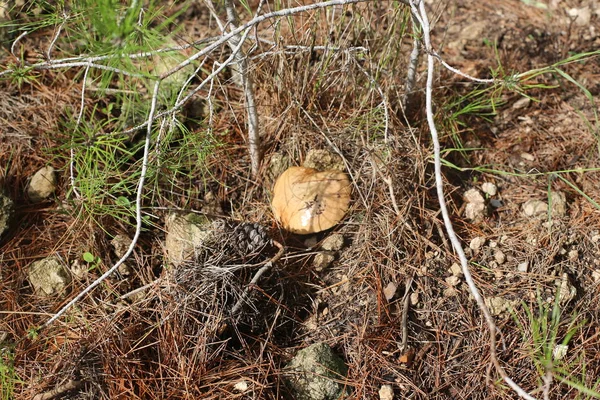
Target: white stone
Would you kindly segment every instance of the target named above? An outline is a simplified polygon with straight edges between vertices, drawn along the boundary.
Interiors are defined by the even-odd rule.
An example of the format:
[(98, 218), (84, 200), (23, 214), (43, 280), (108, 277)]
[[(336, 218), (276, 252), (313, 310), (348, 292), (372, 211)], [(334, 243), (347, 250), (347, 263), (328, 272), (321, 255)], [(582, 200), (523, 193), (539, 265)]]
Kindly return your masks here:
[(52, 166), (48, 166), (40, 169), (32, 177), (27, 190), (27, 194), (32, 202), (37, 203), (45, 200), (53, 194), (56, 188), (56, 172)]
[(529, 263), (526, 261), (519, 263), (517, 267), (517, 270), (522, 273), (527, 273), (528, 271)]
[(482, 191), (488, 195), (491, 196), (495, 196), (497, 193), (497, 187), (494, 183), (488, 182), (484, 182), (481, 187)]
[(520, 154), (520, 157), (525, 160), (530, 162), (535, 161), (535, 157), (532, 154), (524, 152)]
[(459, 277), (455, 276), (450, 276), (445, 279), (446, 282), (449, 286), (454, 287), (458, 285), (461, 281), (461, 280)]
[(453, 263), (449, 270), (453, 276), (462, 277), (463, 275), (462, 267), (458, 264), (457, 263)]
[[(414, 292), (410, 294), (410, 303), (413, 307), (414, 306), (418, 305), (419, 301), (419, 294), (418, 292)], [(600, 279), (600, 276), (599, 277)]]
[(395, 282), (389, 282), (383, 290), (384, 295), (386, 299), (386, 300), (390, 301), (394, 296), (397, 290), (398, 286)]
[(522, 207), (523, 211), (526, 216), (531, 217), (545, 213), (547, 213), (548, 208), (548, 204), (546, 202), (539, 200), (529, 200), (524, 203)]
[(469, 203), (485, 203), (485, 200), (480, 191), (474, 188), (473, 188), (466, 191), (463, 196), (464, 196), (464, 200)]
[(173, 213), (166, 217), (165, 226), (166, 226), (165, 249), (167, 254), (167, 258), (171, 266), (178, 266), (194, 257), (196, 250), (199, 249), (213, 236), (218, 225), (217, 221), (213, 222), (207, 217), (203, 215), (191, 214), (184, 216)]
[(246, 380), (241, 380), (234, 385), (234, 390), (236, 390), (238, 392), (243, 393), (247, 391), (249, 386)]
[(570, 17), (575, 18), (575, 24), (578, 26), (587, 26), (590, 24), (591, 16), (591, 10), (589, 6), (587, 6), (580, 8), (571, 8), (567, 10)]
[(380, 400), (393, 400), (394, 398), (394, 392), (392, 387), (393, 386), (385, 384), (387, 385), (382, 385), (379, 391), (379, 396)]
[(506, 260), (506, 255), (499, 249), (495, 251), (494, 256), (495, 261), (500, 265), (504, 263)]
[(578, 250), (574, 249), (568, 252), (568, 257), (570, 261), (576, 261), (579, 257), (579, 255)]
[(476, 237), (472, 239), (469, 245), (469, 248), (475, 251), (479, 250), (485, 243), (486, 241), (487, 240), (483, 237)]
[(559, 282), (559, 303), (562, 305), (567, 305), (570, 301), (574, 299), (577, 294), (577, 291), (570, 281), (569, 274), (563, 273)]

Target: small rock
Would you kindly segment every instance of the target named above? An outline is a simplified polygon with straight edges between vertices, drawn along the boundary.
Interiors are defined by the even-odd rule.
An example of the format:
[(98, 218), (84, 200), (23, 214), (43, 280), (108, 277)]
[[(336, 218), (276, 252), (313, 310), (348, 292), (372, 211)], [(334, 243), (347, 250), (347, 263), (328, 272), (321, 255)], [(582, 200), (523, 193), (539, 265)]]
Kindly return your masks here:
[(28, 279), (37, 294), (48, 296), (61, 292), (71, 282), (71, 277), (68, 270), (61, 263), (57, 257), (49, 257), (30, 264), (28, 271)]
[(80, 279), (84, 278), (88, 272), (88, 267), (89, 266), (81, 262), (82, 261), (77, 259), (72, 262), (70, 270), (73, 275)]
[(481, 187), (482, 191), (489, 196), (495, 196), (497, 193), (497, 188), (495, 184), (490, 182), (484, 182)]
[(574, 299), (577, 294), (577, 289), (573, 286), (567, 273), (563, 273), (560, 280), (556, 283), (559, 285), (559, 303), (562, 305), (567, 305), (570, 301)]
[(474, 251), (477, 251), (485, 244), (486, 240), (485, 238), (481, 237), (476, 237), (472, 239), (468, 247)]
[(522, 207), (523, 211), (526, 216), (531, 217), (542, 214), (547, 213), (548, 208), (548, 204), (546, 202), (539, 200), (529, 200), (524, 203)]
[(496, 248), (498, 245), (499, 244), (495, 241), (490, 241), (488, 245), (491, 248)]
[(383, 290), (383, 293), (386, 299), (386, 300), (390, 301), (394, 296), (397, 290), (398, 286), (397, 284), (393, 282), (389, 282)]
[(13, 209), (13, 203), (11, 199), (7, 197), (0, 193), (0, 236), (8, 229), (10, 219), (12, 215)]
[(579, 255), (578, 250), (574, 249), (568, 252), (568, 257), (570, 261), (576, 261), (579, 257)]
[(460, 277), (464, 276), (463, 275), (462, 267), (458, 264), (457, 263), (453, 263), (449, 270), (453, 276)]
[(519, 263), (517, 267), (517, 270), (522, 273), (527, 273), (528, 271), (529, 263), (526, 261)]
[(587, 26), (590, 24), (591, 16), (591, 11), (590, 6), (586, 6), (581, 8), (571, 8), (567, 10), (570, 17), (575, 19), (574, 23), (578, 26)]
[(304, 161), (303, 166), (307, 168), (312, 168), (321, 171), (334, 169), (337, 170), (345, 170), (344, 162), (340, 156), (336, 154), (330, 152), (326, 150), (317, 149), (313, 149), (308, 152)]
[(600, 241), (600, 234), (597, 233), (595, 234), (591, 237), (591, 241), (594, 243), (596, 243)]
[(285, 368), (285, 379), (288, 385), (294, 394), (297, 400), (328, 400), (344, 398), (346, 394), (344, 382), (348, 369), (343, 360), (334, 353), (330, 346), (325, 343), (316, 343), (306, 348), (300, 350)]
[(56, 174), (54, 168), (50, 166), (44, 167), (37, 171), (32, 177), (27, 190), (27, 194), (32, 202), (37, 203), (45, 200), (53, 194), (56, 188)]
[(566, 198), (565, 194), (561, 192), (551, 191), (550, 194), (551, 208), (551, 212), (553, 217), (562, 217), (566, 215)]
[(529, 106), (531, 102), (531, 99), (527, 97), (523, 97), (514, 103), (512, 106), (513, 109), (520, 109), (525, 108)]
[(208, 240), (214, 236), (215, 226), (208, 217), (191, 213), (185, 216), (180, 216), (174, 212), (166, 217), (165, 225), (166, 229), (165, 248), (167, 255), (167, 259), (172, 266), (178, 266), (190, 259), (194, 256), (196, 249), (201, 248)]
[(241, 380), (234, 385), (234, 390), (238, 392), (243, 393), (247, 391), (249, 386), (246, 380)]
[(391, 385), (382, 385), (379, 391), (379, 396), (380, 400), (393, 400), (394, 398), (394, 393), (393, 389)]
[(330, 251), (337, 251), (341, 250), (344, 244), (344, 238), (342, 234), (337, 233), (329, 236), (322, 241), (321, 247), (323, 250)]
[(203, 201), (202, 211), (209, 215), (223, 215), (223, 211), (221, 203), (214, 194), (213, 192), (209, 191), (205, 195)]
[(458, 295), (458, 292), (456, 288), (452, 287), (448, 287), (443, 290), (443, 296), (447, 298), (452, 297), (454, 297)]
[(524, 160), (531, 162), (535, 161), (535, 157), (531, 154), (526, 152), (522, 152), (521, 154), (520, 152), (520, 158), (522, 158)]
[(449, 276), (451, 277), (447, 277), (445, 280), (448, 285), (452, 287), (456, 287), (459, 283), (460, 285), (461, 280), (459, 277), (455, 276)]
[(481, 192), (477, 189), (473, 188), (465, 192), (463, 196), (466, 203), (465, 210), (465, 217), (473, 222), (477, 222), (484, 218), (487, 210), (485, 200)]
[(504, 263), (506, 260), (506, 255), (499, 249), (495, 251), (494, 256), (495, 261), (500, 265)]
[(410, 303), (413, 307), (414, 306), (418, 305), (419, 301), (419, 294), (418, 292), (414, 292), (410, 294)]
[(596, 283), (600, 282), (600, 270), (597, 269), (592, 271), (592, 278), (595, 283)]
[(492, 297), (484, 299), (484, 301), (489, 310), (492, 315), (497, 316), (515, 307), (519, 302), (518, 300), (513, 300), (513, 301), (505, 299), (501, 297)]
[(314, 269), (317, 271), (322, 271), (331, 265), (331, 264), (335, 259), (335, 255), (331, 252), (325, 251), (317, 253), (314, 257), (313, 262)]

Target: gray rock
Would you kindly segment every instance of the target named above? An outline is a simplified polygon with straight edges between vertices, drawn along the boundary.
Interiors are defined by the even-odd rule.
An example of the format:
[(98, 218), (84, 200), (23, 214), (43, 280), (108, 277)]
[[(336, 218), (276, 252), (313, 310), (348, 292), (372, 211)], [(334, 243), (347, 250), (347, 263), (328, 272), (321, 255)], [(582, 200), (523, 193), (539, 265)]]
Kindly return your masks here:
[(341, 358), (336, 355), (327, 343), (315, 343), (307, 348), (300, 350), (285, 368), (285, 379), (290, 388), (295, 395), (296, 400), (334, 400), (343, 399), (346, 394), (344, 386), (342, 382), (345, 380), (348, 369)]
[[(116, 257), (120, 258), (126, 253), (130, 245), (131, 245), (132, 239), (122, 234), (117, 234), (110, 242), (113, 247)], [(127, 276), (131, 275), (133, 271), (127, 262), (121, 264), (118, 268), (118, 272), (123, 276)]]
[(340, 234), (336, 233), (331, 235), (324, 239), (321, 245), (321, 249), (328, 251), (337, 251), (341, 250), (344, 244), (344, 238), (342, 234)]
[(498, 296), (499, 297), (489, 297), (484, 299), (484, 301), (489, 310), (492, 315), (497, 316), (507, 312), (519, 304), (519, 300), (508, 300)]
[(487, 212), (487, 208), (485, 200), (481, 192), (477, 189), (473, 188), (465, 192), (463, 196), (466, 203), (465, 208), (465, 217), (470, 220), (474, 222), (479, 222), (486, 216)]
[(180, 265), (184, 262), (192, 259), (197, 249), (202, 248), (205, 243), (213, 237), (216, 228), (216, 224), (212, 220), (205, 216), (191, 213), (187, 215), (183, 216), (174, 213), (167, 216), (166, 221), (166, 230), (165, 247), (168, 260), (171, 266), (175, 267)]
[(552, 217), (562, 217), (566, 215), (567, 206), (566, 203), (566, 197), (563, 192), (551, 191), (550, 194), (550, 200)]
[(12, 215), (13, 209), (13, 203), (11, 199), (7, 197), (0, 193), (0, 236), (8, 229), (10, 219)]
[(522, 207), (523, 211), (526, 216), (531, 217), (542, 214), (546, 213), (549, 205), (545, 202), (540, 200), (529, 200), (524, 203)]
[(313, 261), (313, 265), (316, 271), (321, 271), (325, 269), (331, 265), (331, 264), (335, 259), (335, 257), (333, 253), (328, 251), (322, 251), (324, 252), (320, 252), (315, 255)]
[(53, 167), (48, 166), (40, 169), (32, 177), (27, 190), (27, 194), (32, 202), (37, 203), (45, 200), (51, 196), (56, 189), (56, 173)]
[(321, 171), (334, 169), (343, 171), (345, 168), (342, 158), (338, 155), (325, 150), (314, 149), (309, 151), (307, 155), (303, 164), (304, 167), (311, 168)]
[(59, 293), (71, 282), (71, 277), (67, 268), (55, 257), (49, 257), (30, 264), (28, 271), (28, 279), (37, 294), (45, 296), (50, 296), (54, 294)]

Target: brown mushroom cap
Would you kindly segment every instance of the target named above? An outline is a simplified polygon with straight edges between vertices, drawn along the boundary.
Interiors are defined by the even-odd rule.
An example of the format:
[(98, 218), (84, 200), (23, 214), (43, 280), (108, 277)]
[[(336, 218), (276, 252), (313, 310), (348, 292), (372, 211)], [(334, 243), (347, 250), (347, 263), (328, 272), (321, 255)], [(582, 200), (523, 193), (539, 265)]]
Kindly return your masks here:
[(319, 232), (330, 228), (341, 221), (348, 209), (350, 200), (351, 188), (350, 182), (344, 172), (336, 170), (329, 170), (320, 172), (312, 168), (298, 167), (290, 167), (276, 181), (273, 194), (272, 207), (276, 218), (286, 230), (300, 234), (307, 234)]

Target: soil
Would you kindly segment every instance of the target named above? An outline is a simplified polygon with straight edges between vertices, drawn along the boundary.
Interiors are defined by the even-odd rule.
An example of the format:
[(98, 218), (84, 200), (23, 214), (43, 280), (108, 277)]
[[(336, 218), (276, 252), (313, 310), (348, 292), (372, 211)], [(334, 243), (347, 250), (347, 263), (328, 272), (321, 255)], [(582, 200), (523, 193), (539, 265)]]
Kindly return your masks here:
[[(174, 186), (169, 198), (146, 197), (154, 223), (146, 228), (127, 266), (134, 272), (117, 274), (80, 301), (72, 311), (34, 338), (27, 335), (119, 259), (109, 242), (117, 235), (134, 236), (132, 222), (107, 216), (87, 217), (70, 192), (67, 133), (63, 122), (80, 103), (81, 81), (72, 71), (42, 71), (35, 82), (19, 85), (9, 80), (0, 81), (0, 178), (5, 194), (15, 202), (15, 214), (0, 243), (0, 334), (3, 364), (14, 366), (14, 399), (29, 398), (67, 385), (63, 398), (84, 399), (292, 399), (281, 378), (282, 370), (297, 351), (321, 340), (332, 346), (349, 367), (347, 382), (352, 399), (377, 399), (381, 386), (391, 384), (397, 399), (517, 399), (491, 364), (488, 327), (464, 280), (444, 229), (435, 190), (431, 143), (424, 110), (425, 63), (420, 64), (416, 91), (405, 114), (401, 106), (406, 61), (412, 44), (408, 37), (389, 45), (377, 38), (398, 34), (394, 22), (406, 17), (382, 3), (356, 5), (330, 16), (297, 16), (281, 23), (281, 34), (290, 33), (289, 44), (311, 45), (313, 39), (328, 38), (330, 46), (364, 46), (372, 50), (361, 59), (339, 51), (328, 58), (317, 52), (272, 55), (253, 59), (256, 93), (264, 143), (263, 178), (250, 179), (250, 161), (246, 151), (243, 95), (226, 76), (219, 80), (214, 95), (219, 103), (213, 123), (223, 145), (206, 158), (211, 175), (207, 183), (193, 181), (191, 193)], [(579, 390), (560, 380), (561, 375), (597, 391), (600, 374), (600, 130), (599, 114), (600, 64), (596, 58), (556, 66), (582, 86), (572, 83), (556, 70), (533, 79), (526, 97), (508, 89), (494, 95), (494, 106), (464, 112), (477, 98), (468, 95), (488, 88), (437, 66), (434, 107), (445, 156), (445, 193), (453, 224), (469, 258), (473, 279), (493, 312), (498, 329), (498, 356), (508, 375), (530, 393), (552, 399), (578, 398)], [(600, 48), (600, 4), (597, 0), (528, 2), (515, 0), (483, 2), (464, 0), (453, 2), (427, 2), (433, 24), (433, 43), (443, 61), (471, 76), (487, 78), (542, 68)], [(175, 273), (178, 290), (159, 284), (128, 298), (120, 297), (157, 279), (170, 279), (163, 262), (165, 208), (201, 209), (208, 192), (220, 203), (219, 211), (238, 221), (259, 223), (269, 228), (273, 239), (286, 245), (286, 253), (250, 290), (251, 296), (239, 317), (230, 319), (228, 313), (249, 284), (255, 270), (245, 270), (228, 280), (198, 272), (198, 261)], [(274, 177), (269, 172), (270, 159), (284, 157), (293, 165), (300, 165), (311, 148), (340, 153), (353, 184), (353, 200), (346, 219), (332, 230), (307, 237), (279, 230), (268, 205)], [(57, 256), (70, 266), (86, 251), (101, 256), (97, 269), (76, 277), (61, 296), (43, 297), (33, 291), (27, 278), (28, 265), (47, 256)], [(557, 369), (549, 373), (534, 322), (549, 321), (539, 311), (560, 308), (549, 351), (568, 338), (566, 355), (552, 358)], [(27, 198), (27, 179), (46, 164), (59, 171), (59, 187), (51, 199), (36, 205)], [(331, 266), (315, 269), (313, 262), (321, 241), (334, 232), (343, 234), (344, 244)], [(206, 34), (207, 11), (197, 4), (180, 16), (195, 34)], [(486, 205), (480, 218), (466, 219), (464, 193), (474, 188), (481, 192)], [(250, 261), (221, 247), (221, 258), (203, 258), (204, 265), (263, 263), (274, 253)], [(364, 73), (374, 75), (389, 102), (389, 132), (384, 132), (381, 98)], [(48, 36), (39, 34), (22, 42), (32, 57)], [(535, 215), (527, 215), (523, 206), (533, 199), (546, 203)], [(382, 66), (374, 56), (403, 53)], [(14, 60), (6, 48), (0, 55), (1, 67)], [(270, 39), (273, 27), (265, 24), (258, 33)], [(492, 183), (498, 191), (484, 194), (483, 183)], [(554, 378), (544, 389), (544, 376)], [(269, 52), (266, 44), (256, 52)]]

